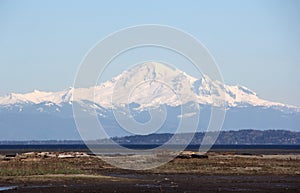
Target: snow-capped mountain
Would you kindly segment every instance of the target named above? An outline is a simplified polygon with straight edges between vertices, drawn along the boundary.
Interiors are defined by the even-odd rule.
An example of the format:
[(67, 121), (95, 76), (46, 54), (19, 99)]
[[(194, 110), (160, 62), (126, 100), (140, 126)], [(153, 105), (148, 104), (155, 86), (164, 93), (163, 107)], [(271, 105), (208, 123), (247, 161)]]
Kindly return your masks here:
[[(140, 65), (124, 72), (111, 80), (90, 88), (78, 88), (76, 93), (79, 93), (74, 101), (86, 100), (87, 101), (94, 101), (98, 105), (104, 107), (110, 107), (113, 105), (111, 101), (114, 91), (122, 95), (121, 91), (116, 91), (116, 87), (125, 91), (133, 91), (127, 103), (136, 103), (148, 106), (166, 104), (172, 106), (178, 106), (179, 104), (176, 97), (176, 93), (183, 97), (182, 102), (187, 102), (195, 98), (199, 104), (206, 105), (215, 105), (212, 99), (217, 93), (216, 88), (224, 88), (225, 94), (225, 100), (228, 107), (248, 106), (283, 107), (298, 110), (298, 107), (270, 101), (259, 98), (255, 92), (243, 86), (237, 85), (233, 86), (225, 85), (220, 82), (215, 80), (211, 80), (208, 76), (204, 75), (198, 79), (187, 74), (186, 73), (163, 64), (148, 62), (150, 63)], [(74, 88), (69, 88), (65, 90), (57, 92), (44, 92), (36, 90), (32, 92), (24, 94), (19, 94), (13, 93), (0, 97), (0, 105), (29, 104), (38, 104), (42, 103), (53, 104), (60, 106), (65, 103), (72, 103)], [(95, 96), (90, 95), (94, 92)], [(136, 85), (142, 82), (142, 85)], [(150, 100), (152, 104), (148, 104)]]
[[(167, 117), (170, 119), (166, 127), (171, 128), (175, 123), (174, 119), (178, 118), (179, 110), (179, 105), (191, 102), (196, 102), (201, 106), (203, 122), (209, 117), (211, 106), (219, 106), (213, 99), (220, 97), (219, 88), (223, 89), (224, 93), (227, 115), (224, 126), (225, 129), (258, 128), (283, 128), (295, 130), (300, 129), (300, 108), (293, 106), (261, 99), (255, 92), (243, 86), (237, 85), (235, 86), (225, 85), (218, 81), (210, 79), (206, 74), (201, 77), (193, 77), (179, 70), (159, 63), (150, 62), (132, 68), (111, 79), (111, 80), (89, 88), (69, 88), (65, 90), (57, 92), (44, 92), (36, 90), (32, 92), (24, 94), (19, 94), (13, 93), (0, 97), (0, 129), (2, 134), (8, 131), (14, 131), (7, 135), (4, 135), (3, 139), (12, 138), (19, 134), (29, 137), (31, 136), (25, 133), (29, 130), (35, 129), (37, 135), (32, 138), (77, 138), (78, 137), (72, 116), (72, 103), (83, 103), (89, 108), (95, 109), (101, 120), (113, 129), (119, 126), (113, 119), (114, 119), (111, 109), (115, 109), (125, 105), (130, 105), (133, 112), (137, 115), (137, 119), (145, 120), (145, 113), (148, 108), (157, 108), (162, 105), (166, 105), (168, 110), (173, 117)], [(113, 135), (121, 135), (117, 132), (113, 132)], [(59, 133), (66, 133), (63, 137)], [(200, 122), (200, 127), (206, 127), (202, 125)], [(20, 139), (25, 138), (20, 135)]]

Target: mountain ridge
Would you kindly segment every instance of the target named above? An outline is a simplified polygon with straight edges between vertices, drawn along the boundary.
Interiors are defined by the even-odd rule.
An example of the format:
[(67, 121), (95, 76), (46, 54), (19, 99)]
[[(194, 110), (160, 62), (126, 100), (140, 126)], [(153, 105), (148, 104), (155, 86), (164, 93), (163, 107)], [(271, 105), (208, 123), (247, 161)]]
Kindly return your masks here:
[[(247, 129), (249, 130), (244, 130), (232, 131), (234, 130), (226, 131), (221, 131), (214, 145), (263, 145), (261, 144), (268, 145), (266, 144), (273, 145), (273, 144), (280, 145), (300, 145), (300, 132), (295, 132), (284, 130), (263, 130), (265, 131)], [(160, 134), (140, 135), (118, 137), (112, 138), (113, 141), (119, 144), (125, 145), (134, 144), (138, 145), (147, 144), (154, 144), (158, 145), (165, 144), (169, 140), (170, 140), (173, 134), (165, 133)], [(195, 133), (193, 138), (190, 142), (186, 141), (181, 141), (187, 138), (183, 135), (188, 135), (190, 134), (178, 134), (183, 136), (178, 136), (179, 141), (184, 144), (197, 145), (201, 143), (205, 134), (206, 133), (200, 132)], [(106, 140), (102, 140), (104, 144)]]

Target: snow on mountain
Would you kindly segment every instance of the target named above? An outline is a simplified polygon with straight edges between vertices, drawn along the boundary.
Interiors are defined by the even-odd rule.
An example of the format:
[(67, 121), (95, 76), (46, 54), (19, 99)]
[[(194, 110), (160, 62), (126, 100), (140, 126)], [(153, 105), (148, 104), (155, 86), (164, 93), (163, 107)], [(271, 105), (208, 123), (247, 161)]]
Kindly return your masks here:
[(49, 102), (57, 104), (60, 104), (64, 102), (68, 102), (72, 101), (72, 94), (73, 90), (74, 89), (70, 88), (68, 89), (63, 91), (57, 92), (44, 92), (36, 90), (30, 93), (23, 94), (19, 94), (13, 93), (0, 97), (0, 104), (2, 105), (6, 105), (28, 103), (32, 103), (37, 104), (45, 102)]
[[(300, 120), (300, 108), (279, 103), (272, 102), (259, 98), (257, 94), (246, 87), (238, 85), (234, 86), (225, 85), (218, 81), (210, 79), (206, 74), (196, 78), (181, 71), (159, 63), (148, 63), (136, 66), (105, 82), (91, 88), (70, 88), (57, 92), (49, 92), (35, 91), (24, 94), (13, 93), (0, 97), (0, 134), (0, 140), (13, 140), (70, 139), (81, 139), (74, 120), (72, 104), (80, 104), (83, 111), (89, 114), (96, 112), (103, 127), (110, 137), (132, 135), (121, 128), (111, 108), (129, 117), (133, 116), (138, 122), (145, 123), (151, 118), (148, 111), (149, 107), (157, 112), (162, 109), (160, 105), (165, 104), (166, 119), (158, 133), (174, 133), (182, 118), (183, 117), (192, 119), (195, 115), (193, 109), (195, 108), (190, 101), (200, 103), (200, 111), (198, 131), (204, 131), (208, 126), (211, 114), (211, 105), (218, 106), (213, 99), (220, 98), (219, 87), (225, 91), (225, 101), (227, 109), (226, 116), (222, 129), (280, 129), (299, 130)], [(188, 103), (188, 111), (183, 115), (180, 104)], [(129, 114), (124, 111), (124, 105), (128, 105), (131, 111)], [(192, 132), (193, 127), (186, 126), (184, 132)], [(94, 139), (102, 138), (92, 133), (88, 137)]]
[[(299, 107), (273, 102), (259, 98), (257, 94), (251, 90), (243, 86), (238, 85), (232, 86), (226, 85), (216, 80), (211, 80), (208, 76), (204, 75), (198, 79), (187, 74), (179, 70), (163, 64), (152, 62), (140, 65), (124, 72), (108, 81), (94, 87), (88, 88), (76, 88), (76, 99), (73, 98), (74, 88), (69, 88), (63, 91), (55, 92), (44, 92), (36, 90), (32, 92), (24, 94), (19, 94), (13, 93), (0, 97), (0, 105), (29, 104), (52, 103), (60, 106), (64, 103), (70, 104), (74, 101), (93, 101), (98, 105), (106, 108), (123, 103), (127, 104), (136, 103), (143, 105), (140, 108), (155, 106), (166, 104), (170, 106), (177, 106), (192, 100), (203, 105), (218, 105), (213, 103), (213, 97), (218, 97), (218, 88), (223, 88), (225, 92), (225, 99), (227, 107), (236, 107), (257, 106), (294, 109), (299, 111)], [(112, 99), (118, 103), (112, 104)]]

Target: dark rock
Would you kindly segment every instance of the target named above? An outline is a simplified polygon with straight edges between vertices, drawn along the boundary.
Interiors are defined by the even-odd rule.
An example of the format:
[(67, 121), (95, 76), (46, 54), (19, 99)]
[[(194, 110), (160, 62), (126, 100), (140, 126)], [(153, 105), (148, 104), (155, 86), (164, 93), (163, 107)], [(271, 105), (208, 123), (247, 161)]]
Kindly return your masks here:
[(250, 153), (241, 153), (241, 155), (245, 155), (252, 156), (254, 154)]
[(5, 157), (8, 158), (13, 158), (17, 156), (17, 154), (6, 154)]
[(201, 154), (192, 154), (191, 157), (194, 158), (202, 159), (206, 159), (209, 157), (207, 155)]

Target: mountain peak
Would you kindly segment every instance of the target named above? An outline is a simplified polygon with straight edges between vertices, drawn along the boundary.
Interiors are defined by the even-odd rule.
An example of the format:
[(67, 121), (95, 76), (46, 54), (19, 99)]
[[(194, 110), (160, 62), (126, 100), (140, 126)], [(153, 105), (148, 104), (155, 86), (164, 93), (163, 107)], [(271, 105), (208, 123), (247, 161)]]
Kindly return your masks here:
[(146, 63), (139, 64), (135, 66), (132, 68), (130, 69), (134, 71), (138, 70), (142, 70), (142, 69), (152, 72), (156, 72), (173, 71), (180, 71), (176, 69), (169, 65), (157, 62), (144, 62)]
[(173, 79), (181, 75), (184, 75), (189, 78), (194, 79), (196, 79), (188, 75), (184, 72), (177, 69), (169, 65), (157, 62), (146, 62), (135, 66), (119, 75), (118, 77), (129, 78), (133, 78), (131, 77), (135, 76), (139, 79), (148, 80), (156, 79), (163, 80), (168, 80)]
[(33, 93), (41, 93), (43, 92), (35, 89), (34, 88)]

